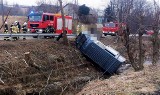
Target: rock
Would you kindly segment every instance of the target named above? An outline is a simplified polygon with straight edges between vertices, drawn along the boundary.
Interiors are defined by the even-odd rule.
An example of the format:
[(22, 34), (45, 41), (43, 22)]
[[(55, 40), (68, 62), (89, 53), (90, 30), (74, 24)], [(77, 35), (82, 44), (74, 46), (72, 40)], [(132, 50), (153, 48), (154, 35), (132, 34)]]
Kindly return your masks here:
[(131, 64), (125, 64), (121, 66), (117, 71), (118, 74), (122, 73), (127, 70), (131, 67)]
[(49, 64), (55, 63), (58, 62), (65, 62), (65, 57), (61, 55), (59, 56), (54, 55), (52, 54), (48, 54), (48, 60)]
[(4, 85), (4, 81), (2, 81), (1, 77), (0, 80), (0, 86), (1, 84)]
[(48, 60), (49, 64), (56, 63), (56, 62), (58, 58), (57, 56), (52, 54), (48, 54)]
[(59, 62), (65, 62), (65, 57), (61, 55), (60, 55), (57, 60)]
[(62, 83), (58, 82), (54, 82), (53, 84), (49, 84), (44, 91), (47, 95), (59, 95), (62, 91)]
[(71, 82), (71, 84), (77, 85), (82, 84), (91, 80), (92, 78), (88, 76), (83, 76), (85, 77), (78, 77), (74, 78)]
[(25, 93), (26, 92), (22, 91), (22, 85), (20, 84), (15, 85), (17, 86), (9, 87), (4, 89), (0, 89), (0, 95), (25, 95)]

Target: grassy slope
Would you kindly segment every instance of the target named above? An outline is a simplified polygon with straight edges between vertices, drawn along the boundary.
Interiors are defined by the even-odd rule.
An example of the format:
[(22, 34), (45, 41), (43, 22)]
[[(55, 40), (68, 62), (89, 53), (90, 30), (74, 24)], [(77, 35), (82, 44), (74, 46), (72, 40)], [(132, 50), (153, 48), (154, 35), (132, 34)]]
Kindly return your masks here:
[[(131, 68), (123, 73), (119, 75), (112, 76), (111, 78), (103, 80), (99, 80), (99, 79), (89, 82), (82, 90), (78, 95), (99, 95), (136, 95), (142, 93), (151, 93), (151, 94), (159, 91), (159, 94), (154, 94), (156, 95), (160, 95), (160, 61), (159, 64), (157, 67), (151, 66), (146, 66), (145, 64), (145, 69), (142, 71), (138, 72), (134, 72), (133, 68)], [(125, 51), (124, 51), (125, 49), (121, 43), (113, 43), (115, 39), (115, 37), (107, 37), (101, 40), (104, 44), (109, 45), (113, 48), (117, 50), (126, 58), (127, 58)], [(143, 42), (145, 45), (145, 49), (147, 50), (145, 54), (145, 55), (146, 60), (148, 57), (151, 58), (152, 52), (152, 44), (150, 40), (150, 38), (145, 38), (144, 37)]]
[(91, 94), (96, 95), (94, 94), (99, 95), (103, 94), (104, 95), (109, 94), (109, 95), (111, 94), (116, 95), (114, 94), (123, 95), (136, 95), (142, 93), (146, 94), (150, 94), (157, 93), (159, 90), (160, 92), (160, 66), (154, 67), (156, 66), (148, 66), (142, 71), (138, 72), (134, 72), (133, 69), (131, 69), (127, 71), (120, 75), (116, 75), (111, 77), (110, 79), (103, 80), (99, 80), (91, 81), (88, 85), (87, 84), (79, 94), (78, 92), (78, 95), (85, 94), (89, 95)]

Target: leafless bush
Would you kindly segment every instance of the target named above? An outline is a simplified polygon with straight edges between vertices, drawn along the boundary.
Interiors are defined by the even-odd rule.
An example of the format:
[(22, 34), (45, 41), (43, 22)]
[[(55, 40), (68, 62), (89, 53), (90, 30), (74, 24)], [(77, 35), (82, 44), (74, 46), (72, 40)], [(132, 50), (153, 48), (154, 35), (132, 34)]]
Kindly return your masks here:
[[(145, 12), (146, 0), (139, 1), (135, 0), (130, 0), (128, 1), (129, 0), (121, 2), (121, 7), (122, 5), (121, 9), (118, 9), (122, 11), (122, 13), (118, 13), (119, 21), (121, 20), (127, 23), (127, 25), (126, 30), (122, 30), (124, 31), (123, 40), (124, 38), (124, 45), (126, 46), (127, 52), (129, 59), (129, 60), (131, 64), (135, 70), (136, 71), (141, 70), (145, 67), (143, 67), (145, 51), (144, 44), (142, 42), (142, 37), (144, 29), (144, 19), (145, 15), (144, 14)], [(130, 35), (131, 31), (133, 34), (133, 28), (134, 30), (134, 34)], [(136, 34), (140, 34), (139, 35), (137, 40)], [(122, 6), (123, 4), (125, 6)], [(131, 19), (132, 18), (134, 19)], [(136, 24), (133, 24), (134, 23)], [(136, 26), (138, 27), (135, 27)]]
[(160, 23), (159, 25), (160, 21), (160, 16), (159, 18), (160, 13), (159, 9), (160, 9), (156, 1), (154, 0), (153, 0), (154, 2), (154, 12), (153, 23), (152, 28), (154, 32), (152, 39), (153, 51), (152, 60), (152, 64), (155, 65), (156, 65), (156, 64), (159, 59), (159, 52), (160, 44), (160, 40), (158, 36), (159, 33), (158, 33), (160, 29), (160, 25), (159, 27)]

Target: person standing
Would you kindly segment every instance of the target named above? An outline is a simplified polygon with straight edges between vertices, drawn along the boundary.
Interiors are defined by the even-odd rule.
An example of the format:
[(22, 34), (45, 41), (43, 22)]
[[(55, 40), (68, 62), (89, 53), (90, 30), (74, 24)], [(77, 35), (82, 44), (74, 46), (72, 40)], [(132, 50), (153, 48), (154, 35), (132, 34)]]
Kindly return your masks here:
[[(19, 22), (18, 21), (14, 21), (16, 22), (16, 26), (18, 29), (17, 33), (20, 33), (21, 31), (21, 26)], [(19, 39), (21, 37), (16, 37)]]
[[(8, 25), (6, 21), (5, 23), (4, 28), (4, 33), (7, 34), (9, 33), (8, 29)], [(4, 40), (9, 40), (9, 37), (4, 37)]]
[(21, 26), (19, 22), (17, 22), (18, 30), (19, 28), (18, 33), (22, 32), (21, 31)]
[[(27, 30), (27, 23), (25, 21), (22, 27), (23, 34), (26, 34)], [(23, 36), (23, 40), (26, 40), (26, 38), (27, 37)]]
[(14, 24), (13, 22), (10, 26), (10, 32), (13, 33), (12, 28)]
[[(13, 34), (17, 34), (19, 30), (16, 22), (15, 22), (13, 26), (11, 27), (12, 31)], [(18, 40), (18, 37), (12, 37), (13, 40)]]

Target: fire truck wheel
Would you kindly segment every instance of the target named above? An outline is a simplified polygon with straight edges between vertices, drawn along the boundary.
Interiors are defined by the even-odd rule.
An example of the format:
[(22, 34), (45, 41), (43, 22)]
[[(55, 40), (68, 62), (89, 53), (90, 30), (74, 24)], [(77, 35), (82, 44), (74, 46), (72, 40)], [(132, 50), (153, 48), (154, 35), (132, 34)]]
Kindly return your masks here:
[(53, 27), (49, 26), (48, 26), (45, 31), (45, 33), (54, 33), (55, 31)]
[[(53, 27), (49, 26), (48, 26), (45, 31), (45, 33), (54, 33), (55, 31)], [(54, 36), (44, 36), (44, 38), (54, 38)]]
[(111, 34), (111, 36), (116, 36), (116, 34)]

